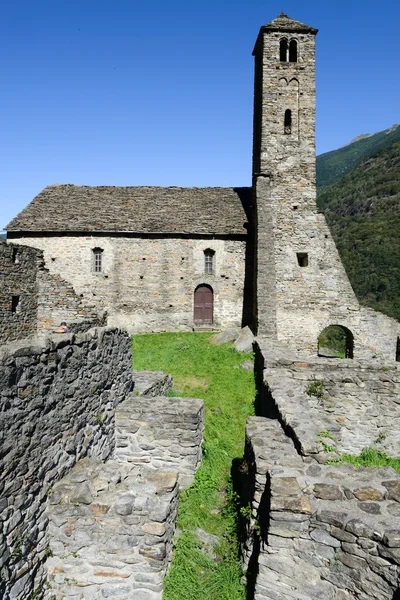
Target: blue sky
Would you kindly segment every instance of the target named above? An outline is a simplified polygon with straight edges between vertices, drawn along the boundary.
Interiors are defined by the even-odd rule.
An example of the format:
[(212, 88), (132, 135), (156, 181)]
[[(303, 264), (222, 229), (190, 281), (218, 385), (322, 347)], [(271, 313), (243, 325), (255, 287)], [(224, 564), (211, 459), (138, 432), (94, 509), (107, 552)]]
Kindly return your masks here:
[(0, 231), (42, 188), (51, 183), (69, 183), (93, 185), (239, 185), (251, 184), (251, 156), (253, 69), (252, 49), (260, 26), (276, 17), (281, 11), (320, 30), (317, 39), (317, 153), (340, 147), (359, 134), (382, 130), (400, 121), (399, 104), (400, 93), (398, 27), (400, 20), (400, 3), (391, 1), (351, 0), (268, 0), (227, 1), (139, 0), (19, 0), (0, 3), (1, 92), (0, 97)]

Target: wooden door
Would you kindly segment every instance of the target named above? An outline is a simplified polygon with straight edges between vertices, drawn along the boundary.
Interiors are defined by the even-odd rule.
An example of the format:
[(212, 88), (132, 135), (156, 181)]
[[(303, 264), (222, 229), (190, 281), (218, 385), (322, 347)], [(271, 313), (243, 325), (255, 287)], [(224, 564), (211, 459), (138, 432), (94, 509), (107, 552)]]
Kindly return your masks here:
[(194, 296), (194, 321), (198, 323), (213, 323), (213, 292), (211, 288), (205, 285), (203, 285), (198, 287), (195, 291)]

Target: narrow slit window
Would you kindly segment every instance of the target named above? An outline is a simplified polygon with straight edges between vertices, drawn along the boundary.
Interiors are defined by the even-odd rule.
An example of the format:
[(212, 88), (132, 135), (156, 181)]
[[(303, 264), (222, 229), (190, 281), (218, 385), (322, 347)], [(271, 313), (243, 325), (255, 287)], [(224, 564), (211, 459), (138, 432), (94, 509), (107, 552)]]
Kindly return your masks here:
[(297, 261), (299, 266), (302, 267), (307, 267), (309, 263), (308, 260), (308, 253), (297, 253)]
[(102, 272), (103, 268), (103, 250), (100, 248), (94, 248), (92, 252), (92, 264), (93, 272), (98, 273)]
[(280, 61), (283, 62), (287, 62), (288, 44), (288, 43), (287, 39), (284, 38), (280, 40)]
[(297, 54), (298, 56), (297, 41), (295, 40), (291, 40), (289, 44), (289, 62), (297, 62)]
[(287, 134), (291, 134), (292, 130), (292, 113), (290, 109), (288, 109), (285, 111), (284, 118), (284, 133)]
[(213, 250), (209, 249), (204, 251), (204, 257), (205, 273), (208, 274), (214, 274), (215, 268), (215, 260), (214, 262), (215, 253)]
[(396, 352), (396, 359), (394, 359), (398, 362), (400, 362), (400, 337), (397, 337)]
[(14, 315), (16, 313), (20, 302), (20, 296), (12, 296), (11, 307), (11, 311)]

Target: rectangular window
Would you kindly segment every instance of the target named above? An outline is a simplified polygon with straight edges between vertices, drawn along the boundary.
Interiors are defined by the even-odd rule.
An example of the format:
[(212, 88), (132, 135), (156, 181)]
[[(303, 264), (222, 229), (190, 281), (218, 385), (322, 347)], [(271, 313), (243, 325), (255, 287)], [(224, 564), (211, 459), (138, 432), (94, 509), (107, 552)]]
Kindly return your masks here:
[(14, 313), (16, 313), (19, 305), (20, 300), (20, 296), (12, 296), (11, 308), (11, 312)]
[(205, 273), (208, 274), (213, 274), (214, 272), (214, 252), (210, 251), (206, 251), (204, 252), (205, 260)]
[(307, 267), (309, 263), (308, 262), (308, 254), (306, 253), (297, 253), (297, 257), (298, 265), (301, 267)]
[(103, 250), (99, 248), (95, 248), (93, 251), (93, 272), (98, 273), (102, 272), (102, 256)]

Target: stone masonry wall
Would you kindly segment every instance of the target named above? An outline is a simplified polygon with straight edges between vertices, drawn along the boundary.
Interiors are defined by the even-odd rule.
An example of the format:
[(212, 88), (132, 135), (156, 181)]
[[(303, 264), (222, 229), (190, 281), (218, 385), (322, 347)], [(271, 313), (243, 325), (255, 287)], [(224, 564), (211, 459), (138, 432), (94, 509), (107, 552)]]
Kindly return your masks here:
[(47, 598), (61, 600), (68, 598), (95, 600), (102, 598), (149, 600), (161, 600), (164, 577), (169, 563), (176, 520), (179, 489), (176, 472), (150, 470), (145, 467), (113, 460), (103, 463), (86, 459), (79, 462), (69, 474), (53, 488), (48, 507), (51, 556), (47, 559), (48, 583)]
[[(264, 360), (264, 391), (260, 407), (261, 414), (277, 416), (286, 430), (290, 430), (295, 437), (303, 455), (321, 455), (320, 460), (327, 454), (327, 448), (340, 453), (347, 452), (357, 454), (364, 448), (376, 444), (379, 449), (395, 457), (399, 455), (400, 441), (400, 368), (396, 362), (384, 366), (376, 361), (357, 361), (349, 359), (335, 359), (313, 358), (287, 353), (280, 356), (277, 347), (264, 340), (259, 340), (259, 347)], [(321, 382), (322, 397), (310, 396), (305, 392), (317, 381)]]
[(136, 396), (132, 394), (118, 406), (116, 413), (116, 442), (115, 459), (122, 461), (127, 461), (131, 464), (143, 464), (157, 470), (179, 470), (179, 483), (181, 487), (186, 487), (193, 482), (194, 476), (201, 461), (202, 450), (201, 446), (204, 427), (204, 408), (203, 401), (198, 399), (163, 397), (152, 397), (150, 402), (148, 396)]
[(32, 248), (21, 246), (8, 246), (4, 241), (0, 241), (0, 343), (10, 340), (23, 338), (36, 333), (37, 318), (38, 291), (36, 278), (38, 269), (44, 265), (42, 253)]
[(1, 578), (0, 585), (1, 597), (19, 600), (28, 599), (43, 584), (45, 575), (43, 565), (48, 552), (46, 504), (56, 482), (62, 477), (82, 458), (89, 456), (103, 460), (110, 456), (114, 445), (114, 408), (131, 390), (131, 345), (129, 337), (112, 328), (91, 329), (82, 335), (69, 334), (16, 342), (0, 346), (0, 419), (2, 468), (0, 513), (2, 524), (0, 544)]
[(44, 333), (53, 331), (63, 321), (67, 322), (71, 330), (85, 330), (91, 327), (104, 324), (104, 319), (92, 302), (84, 300), (76, 295), (71, 284), (67, 283), (62, 277), (50, 274), (44, 265), (43, 252), (28, 246), (8, 244), (0, 240), (0, 343), (33, 336), (37, 333)]
[[(152, 238), (84, 236), (25, 237), (14, 241), (43, 249), (47, 268), (51, 274), (60, 276), (71, 283), (76, 293), (86, 301), (109, 313), (109, 324), (127, 327), (131, 333), (137, 332), (184, 329), (191, 329), (193, 325), (193, 299), (195, 288), (199, 285), (205, 283), (211, 286), (214, 292), (214, 324), (221, 327), (240, 326), (242, 322), (246, 242), (218, 239)], [(207, 275), (204, 271), (204, 252), (207, 248), (215, 251), (215, 274)], [(103, 271), (95, 274), (92, 268), (92, 248), (102, 248)]]
[(299, 455), (277, 421), (260, 417), (250, 417), (247, 428), (246, 456), (253, 483), (249, 490), (249, 500), (252, 512), (248, 527), (248, 541), (244, 548), (244, 562), (248, 569), (248, 579), (256, 600), (267, 600), (289, 598), (307, 600), (335, 600), (366, 599), (390, 600), (398, 597), (400, 565), (400, 476), (392, 469), (355, 468), (349, 465), (339, 466), (318, 465), (314, 460)]

